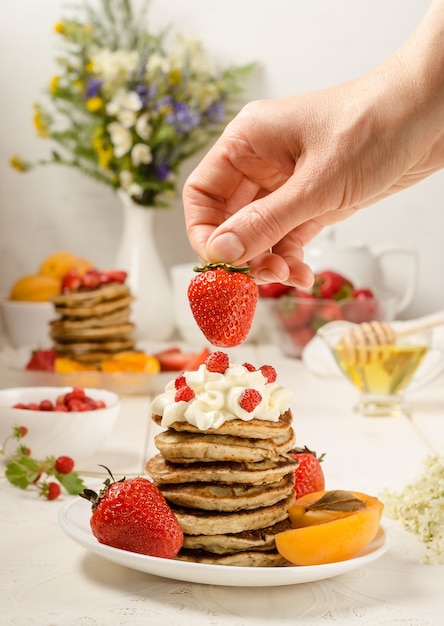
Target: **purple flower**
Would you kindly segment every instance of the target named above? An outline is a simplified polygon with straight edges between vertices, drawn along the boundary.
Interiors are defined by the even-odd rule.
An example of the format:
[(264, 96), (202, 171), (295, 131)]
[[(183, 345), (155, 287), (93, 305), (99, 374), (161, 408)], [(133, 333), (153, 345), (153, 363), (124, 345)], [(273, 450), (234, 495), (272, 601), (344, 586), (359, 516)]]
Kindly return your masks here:
[(90, 78), (88, 82), (86, 91), (85, 95), (85, 99), (89, 99), (96, 96), (99, 92), (102, 85), (102, 81), (98, 79), (94, 78)]
[(223, 103), (218, 101), (212, 104), (207, 110), (205, 114), (212, 122), (218, 123), (222, 121), (224, 117), (225, 113), (225, 107)]
[(166, 121), (177, 128), (178, 132), (187, 133), (199, 126), (201, 119), (200, 115), (197, 113), (192, 111), (186, 103), (178, 102), (177, 101), (173, 103), (174, 108), (173, 112), (166, 116)]
[(165, 162), (164, 164), (158, 165), (154, 167), (158, 180), (163, 181), (167, 179), (171, 171), (169, 167)]
[(141, 83), (139, 83), (134, 86), (134, 90), (139, 96), (142, 103), (142, 108), (145, 109), (147, 108), (148, 101), (154, 97), (156, 93), (156, 87), (150, 87)]

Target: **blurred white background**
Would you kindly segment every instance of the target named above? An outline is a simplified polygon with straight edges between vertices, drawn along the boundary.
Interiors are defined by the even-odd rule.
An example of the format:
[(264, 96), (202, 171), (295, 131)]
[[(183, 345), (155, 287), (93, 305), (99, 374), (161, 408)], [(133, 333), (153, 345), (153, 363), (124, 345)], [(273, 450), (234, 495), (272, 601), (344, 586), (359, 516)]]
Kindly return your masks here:
[[(87, 180), (76, 172), (54, 166), (39, 168), (30, 173), (20, 174), (11, 169), (8, 163), (10, 156), (17, 154), (29, 160), (47, 156), (50, 143), (36, 137), (32, 124), (33, 102), (40, 100), (56, 68), (57, 39), (52, 26), (66, 14), (64, 0), (3, 0), (0, 24), (0, 63), (2, 82), (0, 126), (0, 293), (7, 293), (11, 284), (22, 274), (34, 272), (45, 255), (65, 249), (87, 257), (100, 267), (109, 267), (114, 261), (121, 223), (120, 203), (108, 188)], [(152, 0), (150, 14), (151, 27), (156, 30), (170, 24), (185, 35), (195, 36), (202, 40), (211, 57), (225, 65), (258, 61), (259, 67), (243, 99), (281, 97), (293, 93), (322, 88), (350, 79), (371, 69), (398, 47), (418, 23), (428, 6), (427, 0), (412, 0), (402, 3), (397, 0), (275, 0), (225, 0), (221, 4), (205, 0)], [(444, 172), (440, 172), (413, 188), (364, 210), (337, 228), (339, 241), (363, 241), (372, 247), (382, 244), (401, 244), (417, 251), (421, 263), (415, 298), (402, 317), (415, 316), (444, 307), (442, 280), (444, 216), (443, 208)], [(171, 210), (158, 211), (156, 229), (163, 258), (167, 266), (195, 260), (185, 234), (180, 197)], [(191, 161), (182, 170), (182, 182), (194, 166)]]

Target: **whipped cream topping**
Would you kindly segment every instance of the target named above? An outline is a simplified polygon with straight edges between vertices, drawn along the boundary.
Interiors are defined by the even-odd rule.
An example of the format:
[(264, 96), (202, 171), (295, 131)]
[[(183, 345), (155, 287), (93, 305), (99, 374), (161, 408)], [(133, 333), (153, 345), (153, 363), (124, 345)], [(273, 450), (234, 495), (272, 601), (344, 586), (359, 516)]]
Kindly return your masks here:
[[(189, 402), (175, 400), (176, 389), (174, 379), (165, 386), (165, 391), (154, 399), (151, 404), (151, 412), (162, 417), (161, 425), (168, 428), (174, 421), (186, 421), (203, 431), (212, 428), (219, 428), (224, 422), (236, 419), (247, 421), (254, 419), (277, 422), (282, 414), (289, 409), (292, 392), (275, 382), (269, 383), (260, 370), (250, 371), (242, 365), (231, 364), (223, 374), (209, 371), (204, 363), (197, 370), (185, 372), (186, 384), (195, 392), (195, 397)], [(249, 413), (240, 406), (240, 399), (246, 387), (258, 390), (262, 398), (259, 404)]]

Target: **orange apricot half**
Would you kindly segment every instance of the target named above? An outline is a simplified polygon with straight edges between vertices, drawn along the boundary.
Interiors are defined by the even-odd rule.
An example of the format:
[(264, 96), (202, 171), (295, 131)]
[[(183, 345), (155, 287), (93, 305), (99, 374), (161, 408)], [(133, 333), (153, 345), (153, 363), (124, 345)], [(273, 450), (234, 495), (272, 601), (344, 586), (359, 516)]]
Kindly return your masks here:
[(336, 490), (338, 491), (320, 491), (311, 493), (299, 498), (289, 510), (289, 515), (294, 528), (276, 535), (275, 539), (278, 552), (291, 563), (302, 566), (323, 564), (347, 560), (356, 555), (370, 543), (377, 534), (384, 505), (375, 497), (363, 493)]

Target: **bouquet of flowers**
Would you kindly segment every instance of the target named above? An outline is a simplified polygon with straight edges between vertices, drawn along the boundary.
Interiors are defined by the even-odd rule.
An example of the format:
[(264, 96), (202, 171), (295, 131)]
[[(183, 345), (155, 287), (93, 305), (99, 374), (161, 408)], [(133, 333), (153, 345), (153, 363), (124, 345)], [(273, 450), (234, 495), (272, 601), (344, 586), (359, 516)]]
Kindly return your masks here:
[(137, 15), (130, 0), (99, 0), (98, 11), (87, 5), (83, 7), (86, 19), (67, 19), (57, 24), (55, 30), (62, 39), (62, 53), (56, 59), (61, 72), (50, 81), (48, 106), (35, 104), (34, 124), (39, 136), (54, 141), (61, 149), (52, 149), (50, 157), (32, 164), (14, 156), (10, 162), (17, 170), (26, 171), (36, 165), (55, 163), (71, 166), (115, 189), (123, 189), (137, 203), (144, 206), (168, 206), (167, 199), (176, 193), (176, 176), (180, 164), (208, 144), (211, 138), (220, 132), (229, 115), (228, 105), (242, 89), (241, 82), (250, 72), (252, 65), (219, 70), (207, 59), (199, 42), (172, 35), (169, 30), (160, 34), (152, 34), (145, 29), (148, 0), (143, 3)]

